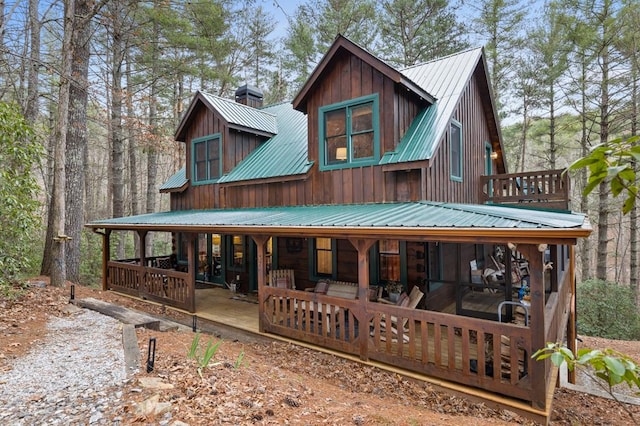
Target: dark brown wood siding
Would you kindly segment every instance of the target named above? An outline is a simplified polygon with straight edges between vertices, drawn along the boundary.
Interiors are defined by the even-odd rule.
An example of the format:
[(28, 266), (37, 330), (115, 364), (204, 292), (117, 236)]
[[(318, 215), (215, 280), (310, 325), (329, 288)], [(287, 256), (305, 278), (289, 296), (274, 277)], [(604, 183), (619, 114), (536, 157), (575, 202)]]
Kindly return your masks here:
[(475, 74), (464, 91), (452, 117), (462, 125), (463, 145), (462, 151), (463, 155), (462, 182), (452, 181), (450, 175), (450, 136), (448, 128), (434, 156), (429, 162), (429, 166), (426, 170), (425, 179), (426, 199), (436, 201), (467, 203), (479, 203), (478, 190), (479, 176), (485, 174), (485, 142), (491, 142), (490, 135), (476, 76)]

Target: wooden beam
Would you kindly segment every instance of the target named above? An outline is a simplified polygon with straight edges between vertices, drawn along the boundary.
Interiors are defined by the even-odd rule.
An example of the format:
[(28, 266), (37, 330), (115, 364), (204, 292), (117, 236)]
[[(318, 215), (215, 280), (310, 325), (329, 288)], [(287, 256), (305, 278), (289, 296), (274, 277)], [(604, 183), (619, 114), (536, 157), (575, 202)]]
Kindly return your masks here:
[[(571, 289), (571, 299), (569, 316), (569, 320), (567, 326), (567, 337), (568, 347), (575, 355), (577, 351), (577, 346), (576, 342), (577, 338), (576, 321), (576, 293), (575, 270), (575, 246), (569, 246), (569, 277)], [(576, 384), (576, 380), (577, 378), (575, 369), (568, 372), (568, 379), (569, 383)]]
[(195, 313), (196, 308), (195, 297), (195, 286), (197, 266), (197, 260), (198, 260), (196, 255), (195, 244), (197, 240), (197, 234), (189, 233), (186, 236), (188, 242), (187, 246), (188, 270), (188, 280), (187, 278), (189, 289), (189, 301), (188, 301), (190, 313)]
[[(544, 249), (545, 245), (519, 245), (518, 249), (527, 259), (529, 263), (531, 304), (529, 312), (531, 317), (529, 325), (530, 328), (532, 349), (534, 352), (542, 348), (546, 345), (545, 326), (545, 294), (544, 271)], [(542, 410), (546, 409), (547, 364), (549, 366), (549, 360), (543, 361), (534, 361), (531, 362), (531, 366), (529, 374), (532, 378), (532, 392), (531, 399), (533, 407)]]
[(369, 301), (369, 283), (370, 279), (369, 274), (369, 250), (375, 244), (377, 240), (371, 239), (349, 239), (350, 243), (357, 249), (358, 255), (358, 282), (359, 286), (358, 293), (358, 299), (359, 303), (357, 308), (353, 313), (359, 320), (358, 332), (360, 337), (360, 358), (364, 361), (368, 361), (368, 347), (369, 325), (372, 318), (367, 312), (367, 304)]
[(251, 235), (251, 237), (254, 241), (257, 247), (257, 270), (259, 317), (259, 331), (262, 333), (266, 332), (264, 318), (265, 314), (264, 310), (264, 306), (266, 299), (264, 288), (266, 284), (266, 244), (270, 237), (261, 235)]
[(110, 238), (111, 230), (105, 229), (105, 233), (101, 233), (102, 237), (102, 290), (107, 292), (108, 288), (108, 265), (110, 254)]

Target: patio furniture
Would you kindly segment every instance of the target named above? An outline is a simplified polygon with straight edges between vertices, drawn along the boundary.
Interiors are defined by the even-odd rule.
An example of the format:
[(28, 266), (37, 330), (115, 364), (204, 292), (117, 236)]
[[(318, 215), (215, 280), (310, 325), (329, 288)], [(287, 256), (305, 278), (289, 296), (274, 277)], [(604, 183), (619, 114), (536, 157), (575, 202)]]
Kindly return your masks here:
[[(319, 280), (315, 287), (304, 289), (307, 291), (311, 291), (318, 294), (323, 294), (327, 296), (353, 300), (357, 299), (359, 284), (351, 282), (327, 280)], [(296, 311), (299, 307), (304, 310), (303, 317), (313, 322), (315, 318), (314, 313), (318, 312), (318, 319), (321, 320), (322, 308), (323, 303), (310, 301), (297, 301), (295, 305)], [(326, 315), (326, 326), (328, 330), (332, 321), (337, 322), (339, 313), (343, 312), (340, 306), (333, 305), (328, 315)]]
[[(424, 296), (424, 294), (416, 284), (408, 295), (403, 292), (395, 305), (400, 307), (404, 307), (410, 309), (416, 309), (416, 308)], [(386, 330), (388, 327), (393, 335), (397, 336), (399, 327), (401, 327), (403, 331), (408, 331), (406, 327), (410, 317), (403, 317), (400, 325), (397, 316), (390, 316), (388, 326), (387, 323), (387, 319), (383, 316), (380, 323), (380, 327), (381, 331)], [(403, 332), (403, 339), (405, 342), (409, 342), (409, 336)], [(378, 301), (388, 304), (394, 304), (384, 299), (378, 299)], [(381, 334), (381, 340), (385, 341), (386, 337)], [(391, 339), (396, 342), (397, 338), (396, 337)]]
[(293, 269), (277, 269), (269, 271), (269, 285), (278, 288), (295, 289), (295, 275)]

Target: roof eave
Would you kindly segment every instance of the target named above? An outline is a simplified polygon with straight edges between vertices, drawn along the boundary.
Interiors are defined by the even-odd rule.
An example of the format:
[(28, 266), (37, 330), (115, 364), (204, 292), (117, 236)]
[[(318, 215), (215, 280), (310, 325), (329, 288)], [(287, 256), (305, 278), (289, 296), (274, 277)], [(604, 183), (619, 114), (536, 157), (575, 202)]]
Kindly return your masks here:
[(518, 244), (535, 244), (554, 243), (575, 244), (578, 238), (584, 238), (589, 236), (593, 230), (587, 225), (580, 227), (566, 229), (542, 229), (484, 228), (474, 227), (470, 228), (430, 227), (360, 227), (332, 226), (297, 226), (223, 225), (129, 224), (110, 224), (90, 223), (84, 226), (92, 229), (127, 230), (151, 230), (169, 232), (209, 232), (213, 230), (221, 233), (259, 235), (298, 236), (334, 236), (338, 235), (342, 238), (371, 238), (390, 237), (407, 240), (428, 240), (455, 242), (483, 241), (492, 242), (512, 242)]

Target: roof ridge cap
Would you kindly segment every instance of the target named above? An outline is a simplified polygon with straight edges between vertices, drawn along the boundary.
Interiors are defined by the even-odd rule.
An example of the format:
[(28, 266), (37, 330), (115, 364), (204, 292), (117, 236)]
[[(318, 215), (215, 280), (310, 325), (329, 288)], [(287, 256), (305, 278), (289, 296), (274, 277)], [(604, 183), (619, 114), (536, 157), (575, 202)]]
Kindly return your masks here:
[(400, 69), (401, 72), (414, 68), (426, 65), (431, 63), (440, 61), (456, 56), (466, 54), (472, 51), (478, 50), (482, 50), (483, 48), (481, 45), (476, 47), (472, 47), (440, 57), (436, 58), (426, 61), (422, 62)]
[(209, 93), (205, 91), (200, 91), (203, 95), (217, 99), (249, 110), (272, 116), (273, 117), (277, 117), (276, 115), (269, 112), (263, 111), (261, 109), (242, 104), (231, 99)]

